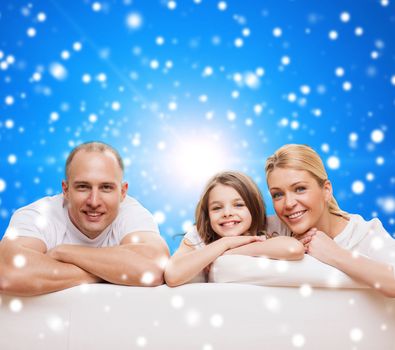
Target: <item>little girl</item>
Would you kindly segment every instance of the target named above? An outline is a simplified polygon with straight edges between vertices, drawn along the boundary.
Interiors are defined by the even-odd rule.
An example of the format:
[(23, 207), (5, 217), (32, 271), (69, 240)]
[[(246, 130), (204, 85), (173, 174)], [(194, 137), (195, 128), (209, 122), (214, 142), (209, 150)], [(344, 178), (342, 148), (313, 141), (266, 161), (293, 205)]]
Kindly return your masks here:
[(198, 203), (195, 214), (196, 226), (186, 234), (178, 249), (168, 262), (165, 273), (166, 284), (173, 287), (186, 283), (203, 271), (207, 273), (210, 265), (215, 259), (224, 254), (234, 254), (256, 256), (263, 256), (276, 259), (297, 260), (303, 258), (304, 252), (303, 245), (294, 238), (285, 236), (277, 237), (266, 240), (266, 221), (265, 206), (260, 192), (256, 184), (247, 176), (238, 172), (229, 171), (217, 174), (209, 181)]

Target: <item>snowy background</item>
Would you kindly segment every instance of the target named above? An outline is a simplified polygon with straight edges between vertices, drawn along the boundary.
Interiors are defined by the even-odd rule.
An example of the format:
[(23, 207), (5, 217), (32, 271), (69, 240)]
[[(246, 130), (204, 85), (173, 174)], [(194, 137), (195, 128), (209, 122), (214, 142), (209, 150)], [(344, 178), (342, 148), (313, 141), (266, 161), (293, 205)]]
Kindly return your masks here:
[(1, 0), (0, 5), (0, 238), (14, 210), (43, 196), (60, 192), (65, 159), (72, 148), (83, 141), (102, 140), (117, 148), (125, 160), (129, 194), (135, 197), (154, 214), (172, 251), (177, 247), (182, 233), (193, 223), (194, 209), (204, 183), (216, 170), (239, 169), (251, 175), (259, 185), (268, 204), (268, 212), (273, 213), (264, 178), (264, 159), (285, 143), (307, 143), (316, 149), (324, 159), (340, 206), (345, 210), (363, 215), (367, 219), (378, 216), (391, 234), (395, 233), (395, 3), (390, 0), (337, 0), (325, 1), (247, 0), (241, 1), (187, 0), (178, 1), (144, 0), (69, 1), (63, 0), (20, 1)]

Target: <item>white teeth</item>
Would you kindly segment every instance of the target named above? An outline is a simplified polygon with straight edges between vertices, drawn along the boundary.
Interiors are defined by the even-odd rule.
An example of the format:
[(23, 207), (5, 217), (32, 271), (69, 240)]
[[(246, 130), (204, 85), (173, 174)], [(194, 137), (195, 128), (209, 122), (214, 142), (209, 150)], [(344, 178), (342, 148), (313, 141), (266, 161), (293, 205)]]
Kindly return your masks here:
[(288, 216), (289, 219), (294, 219), (303, 215), (305, 211), (300, 211), (295, 213), (294, 213)]
[(88, 216), (93, 217), (97, 217), (101, 215), (100, 213), (87, 213)]
[(227, 222), (220, 224), (223, 226), (224, 226), (228, 227), (233, 226), (239, 223), (240, 222), (233, 221), (229, 221), (231, 222)]

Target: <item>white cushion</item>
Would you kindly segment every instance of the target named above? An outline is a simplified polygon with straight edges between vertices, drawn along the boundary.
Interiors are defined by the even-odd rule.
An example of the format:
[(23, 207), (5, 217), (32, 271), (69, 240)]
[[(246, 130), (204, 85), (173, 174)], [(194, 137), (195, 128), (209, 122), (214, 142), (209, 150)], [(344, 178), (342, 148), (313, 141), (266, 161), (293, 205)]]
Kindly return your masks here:
[(110, 349), (119, 350), (143, 349), (148, 350), (222, 349), (231, 350), (260, 350), (264, 349), (285, 350), (300, 348), (310, 350), (356, 349), (360, 350), (383, 349), (395, 349), (395, 299), (385, 298), (376, 291), (368, 289), (342, 289), (312, 288), (310, 295), (302, 294), (298, 288), (284, 287), (270, 287), (233, 283), (193, 283), (174, 288), (164, 287), (129, 287), (104, 284), (87, 285), (41, 296), (24, 298), (0, 295), (0, 350), (106, 350)]
[(218, 258), (213, 264), (210, 271), (209, 278), (209, 282), (227, 283), (229, 282), (251, 284), (263, 286), (276, 286), (297, 287), (308, 284), (312, 287), (347, 288), (369, 288), (357, 282), (341, 271), (314, 258), (306, 254), (303, 260), (295, 261), (286, 261), (276, 260), (260, 257), (254, 257), (239, 255), (225, 255)]

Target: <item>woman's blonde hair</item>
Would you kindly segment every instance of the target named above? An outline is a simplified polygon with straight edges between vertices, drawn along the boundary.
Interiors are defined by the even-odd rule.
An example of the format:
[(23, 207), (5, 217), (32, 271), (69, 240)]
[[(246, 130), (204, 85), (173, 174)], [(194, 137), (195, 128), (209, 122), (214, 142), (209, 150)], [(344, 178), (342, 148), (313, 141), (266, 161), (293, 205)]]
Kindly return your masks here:
[(251, 215), (252, 221), (249, 231), (249, 235), (256, 235), (265, 234), (266, 220), (266, 210), (262, 195), (258, 187), (250, 177), (240, 172), (232, 171), (227, 171), (216, 174), (208, 181), (197, 205), (195, 213), (195, 219), (198, 233), (205, 244), (208, 244), (220, 238), (220, 237), (212, 228), (210, 222), (208, 205), (209, 195), (212, 189), (219, 184), (232, 187), (236, 190), (243, 200)]
[[(265, 170), (267, 179), (272, 171), (276, 168), (288, 168), (296, 170), (303, 170), (309, 172), (316, 181), (320, 187), (323, 187), (328, 178), (328, 176), (323, 163), (319, 155), (309, 146), (300, 144), (287, 144), (278, 149), (275, 153), (266, 160)], [(340, 209), (338, 204), (333, 195), (328, 204), (329, 213), (348, 219), (350, 214)]]

